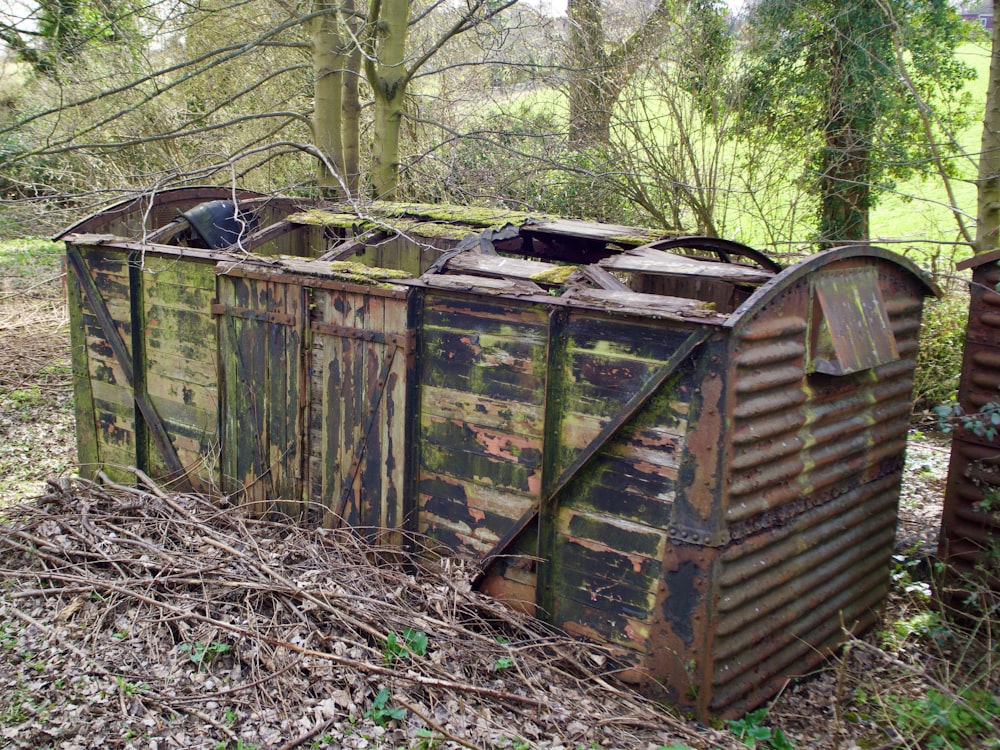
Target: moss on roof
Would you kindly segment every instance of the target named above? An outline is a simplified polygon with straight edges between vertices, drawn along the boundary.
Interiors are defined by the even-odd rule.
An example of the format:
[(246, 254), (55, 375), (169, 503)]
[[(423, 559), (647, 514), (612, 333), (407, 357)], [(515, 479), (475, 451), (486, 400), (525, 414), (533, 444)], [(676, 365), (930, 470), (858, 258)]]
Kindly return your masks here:
[[(409, 231), (429, 237), (442, 236), (459, 238), (472, 229), (500, 227), (508, 223), (517, 226), (556, 218), (547, 216), (494, 208), (428, 204), (377, 202), (364, 207), (365, 217), (343, 210), (344, 206), (335, 206), (328, 209), (308, 209), (289, 216), (288, 220), (294, 223), (345, 228), (369, 229), (384, 226), (401, 231)], [(468, 228), (461, 234), (455, 234), (458, 229), (444, 229), (451, 226)]]

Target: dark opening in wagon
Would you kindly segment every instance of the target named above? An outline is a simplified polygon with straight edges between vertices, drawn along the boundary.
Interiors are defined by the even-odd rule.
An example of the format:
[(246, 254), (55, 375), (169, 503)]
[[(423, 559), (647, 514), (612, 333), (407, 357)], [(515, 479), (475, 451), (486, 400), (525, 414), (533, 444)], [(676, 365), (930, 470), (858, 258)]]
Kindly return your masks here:
[[(842, 624), (861, 630), (872, 623), (887, 591), (922, 300), (934, 290), (913, 264), (878, 247), (858, 246), (831, 250), (784, 269), (752, 248), (712, 238), (665, 238), (652, 231), (481, 209), (385, 204), (349, 210), (211, 189), (184, 189), (116, 206), (67, 230), (80, 461), (88, 468), (134, 465), (177, 486), (236, 494), (260, 512), (280, 511), (297, 522), (348, 525), (394, 544), (402, 530), (424, 533), (448, 552), (480, 563), (476, 585), (579, 636), (609, 644), (625, 680), (707, 715), (738, 716), (773, 695), (790, 675), (806, 673), (843, 637)], [(229, 200), (223, 222), (236, 241), (218, 250), (192, 222), (205, 202)]]

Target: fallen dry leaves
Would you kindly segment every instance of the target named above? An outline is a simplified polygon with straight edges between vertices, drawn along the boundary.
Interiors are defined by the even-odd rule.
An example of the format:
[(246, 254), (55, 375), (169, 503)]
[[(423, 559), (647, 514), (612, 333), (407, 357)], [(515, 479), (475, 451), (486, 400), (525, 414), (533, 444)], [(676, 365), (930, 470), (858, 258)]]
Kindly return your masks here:
[[(0, 646), (6, 654), (0, 669), (2, 735), (4, 747), (119, 748), (312, 747), (316, 748), (425, 747), (524, 748), (592, 747), (651, 748), (678, 743), (696, 748), (736, 746), (728, 733), (699, 728), (602, 677), (593, 664), (602, 661), (600, 647), (573, 641), (473, 590), (462, 566), (432, 565), (397, 550), (377, 550), (355, 533), (304, 529), (283, 521), (258, 519), (201, 497), (168, 493), (150, 484), (139, 489), (77, 481), (51, 485), (40, 499), (8, 509), (0, 534), (0, 568), (6, 583), (0, 603)], [(427, 646), (412, 654), (386, 647), (387, 638), (405, 642), (419, 632), (427, 636)]]

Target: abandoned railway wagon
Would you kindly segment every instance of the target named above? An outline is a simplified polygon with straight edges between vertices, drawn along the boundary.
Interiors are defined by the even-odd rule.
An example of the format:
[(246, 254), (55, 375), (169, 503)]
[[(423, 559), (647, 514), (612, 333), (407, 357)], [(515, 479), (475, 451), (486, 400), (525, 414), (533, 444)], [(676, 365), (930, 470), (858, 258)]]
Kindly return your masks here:
[(66, 231), (80, 461), (85, 470), (134, 464), (178, 488), (221, 491), (293, 522), (351, 526), (391, 544), (403, 530), (427, 535), (443, 552), (479, 562), (478, 586), (579, 636), (606, 644), (621, 677), (705, 716), (736, 716), (772, 697), (788, 676), (809, 671), (850, 630), (870, 626), (887, 592), (922, 300), (935, 290), (911, 263), (877, 247), (831, 249), (784, 269), (750, 247), (711, 238), (663, 238), (646, 230), (476, 209), (385, 204), (352, 211), (209, 189), (182, 189), (111, 207)]
[[(995, 251), (970, 258), (956, 265), (959, 270), (972, 269), (972, 279), (969, 313), (961, 377), (957, 397), (962, 413), (970, 418), (967, 424), (957, 424), (952, 443), (952, 452), (942, 519), (942, 531), (938, 555), (959, 578), (973, 576), (988, 584), (994, 592), (1000, 593), (1000, 568), (995, 553), (1000, 547), (1000, 444), (990, 430), (996, 426), (991, 421), (1000, 408), (1000, 294), (997, 290), (1000, 283), (1000, 252)], [(950, 600), (962, 607), (969, 592), (965, 590)]]

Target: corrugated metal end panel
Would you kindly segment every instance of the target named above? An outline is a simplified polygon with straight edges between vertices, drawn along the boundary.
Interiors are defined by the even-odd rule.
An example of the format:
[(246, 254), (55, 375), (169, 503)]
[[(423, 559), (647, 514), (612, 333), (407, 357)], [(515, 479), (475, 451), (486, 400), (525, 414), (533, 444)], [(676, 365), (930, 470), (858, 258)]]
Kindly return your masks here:
[[(979, 505), (1000, 488), (1000, 444), (959, 428), (955, 433), (943, 515), (940, 557), (948, 562), (953, 571), (960, 574), (970, 574), (982, 561), (983, 553), (1000, 543), (1000, 516), (982, 511)], [(1000, 402), (1000, 295), (995, 290), (1000, 280), (1000, 268), (992, 260), (974, 268), (962, 378), (959, 389), (958, 400), (966, 414), (973, 414), (987, 404)], [(1000, 583), (994, 570), (993, 588), (1000, 591)]]
[(727, 715), (741, 714), (771, 697), (788, 675), (801, 674), (820, 662), (843, 637), (843, 628), (860, 631), (871, 625), (888, 589), (888, 565), (893, 547), (900, 475), (902, 469), (923, 293), (918, 284), (888, 263), (879, 263), (879, 289), (900, 359), (847, 375), (806, 374), (817, 318), (815, 275), (803, 278), (764, 308), (736, 338), (730, 498), (726, 518), (733, 544), (720, 558), (710, 711)]

